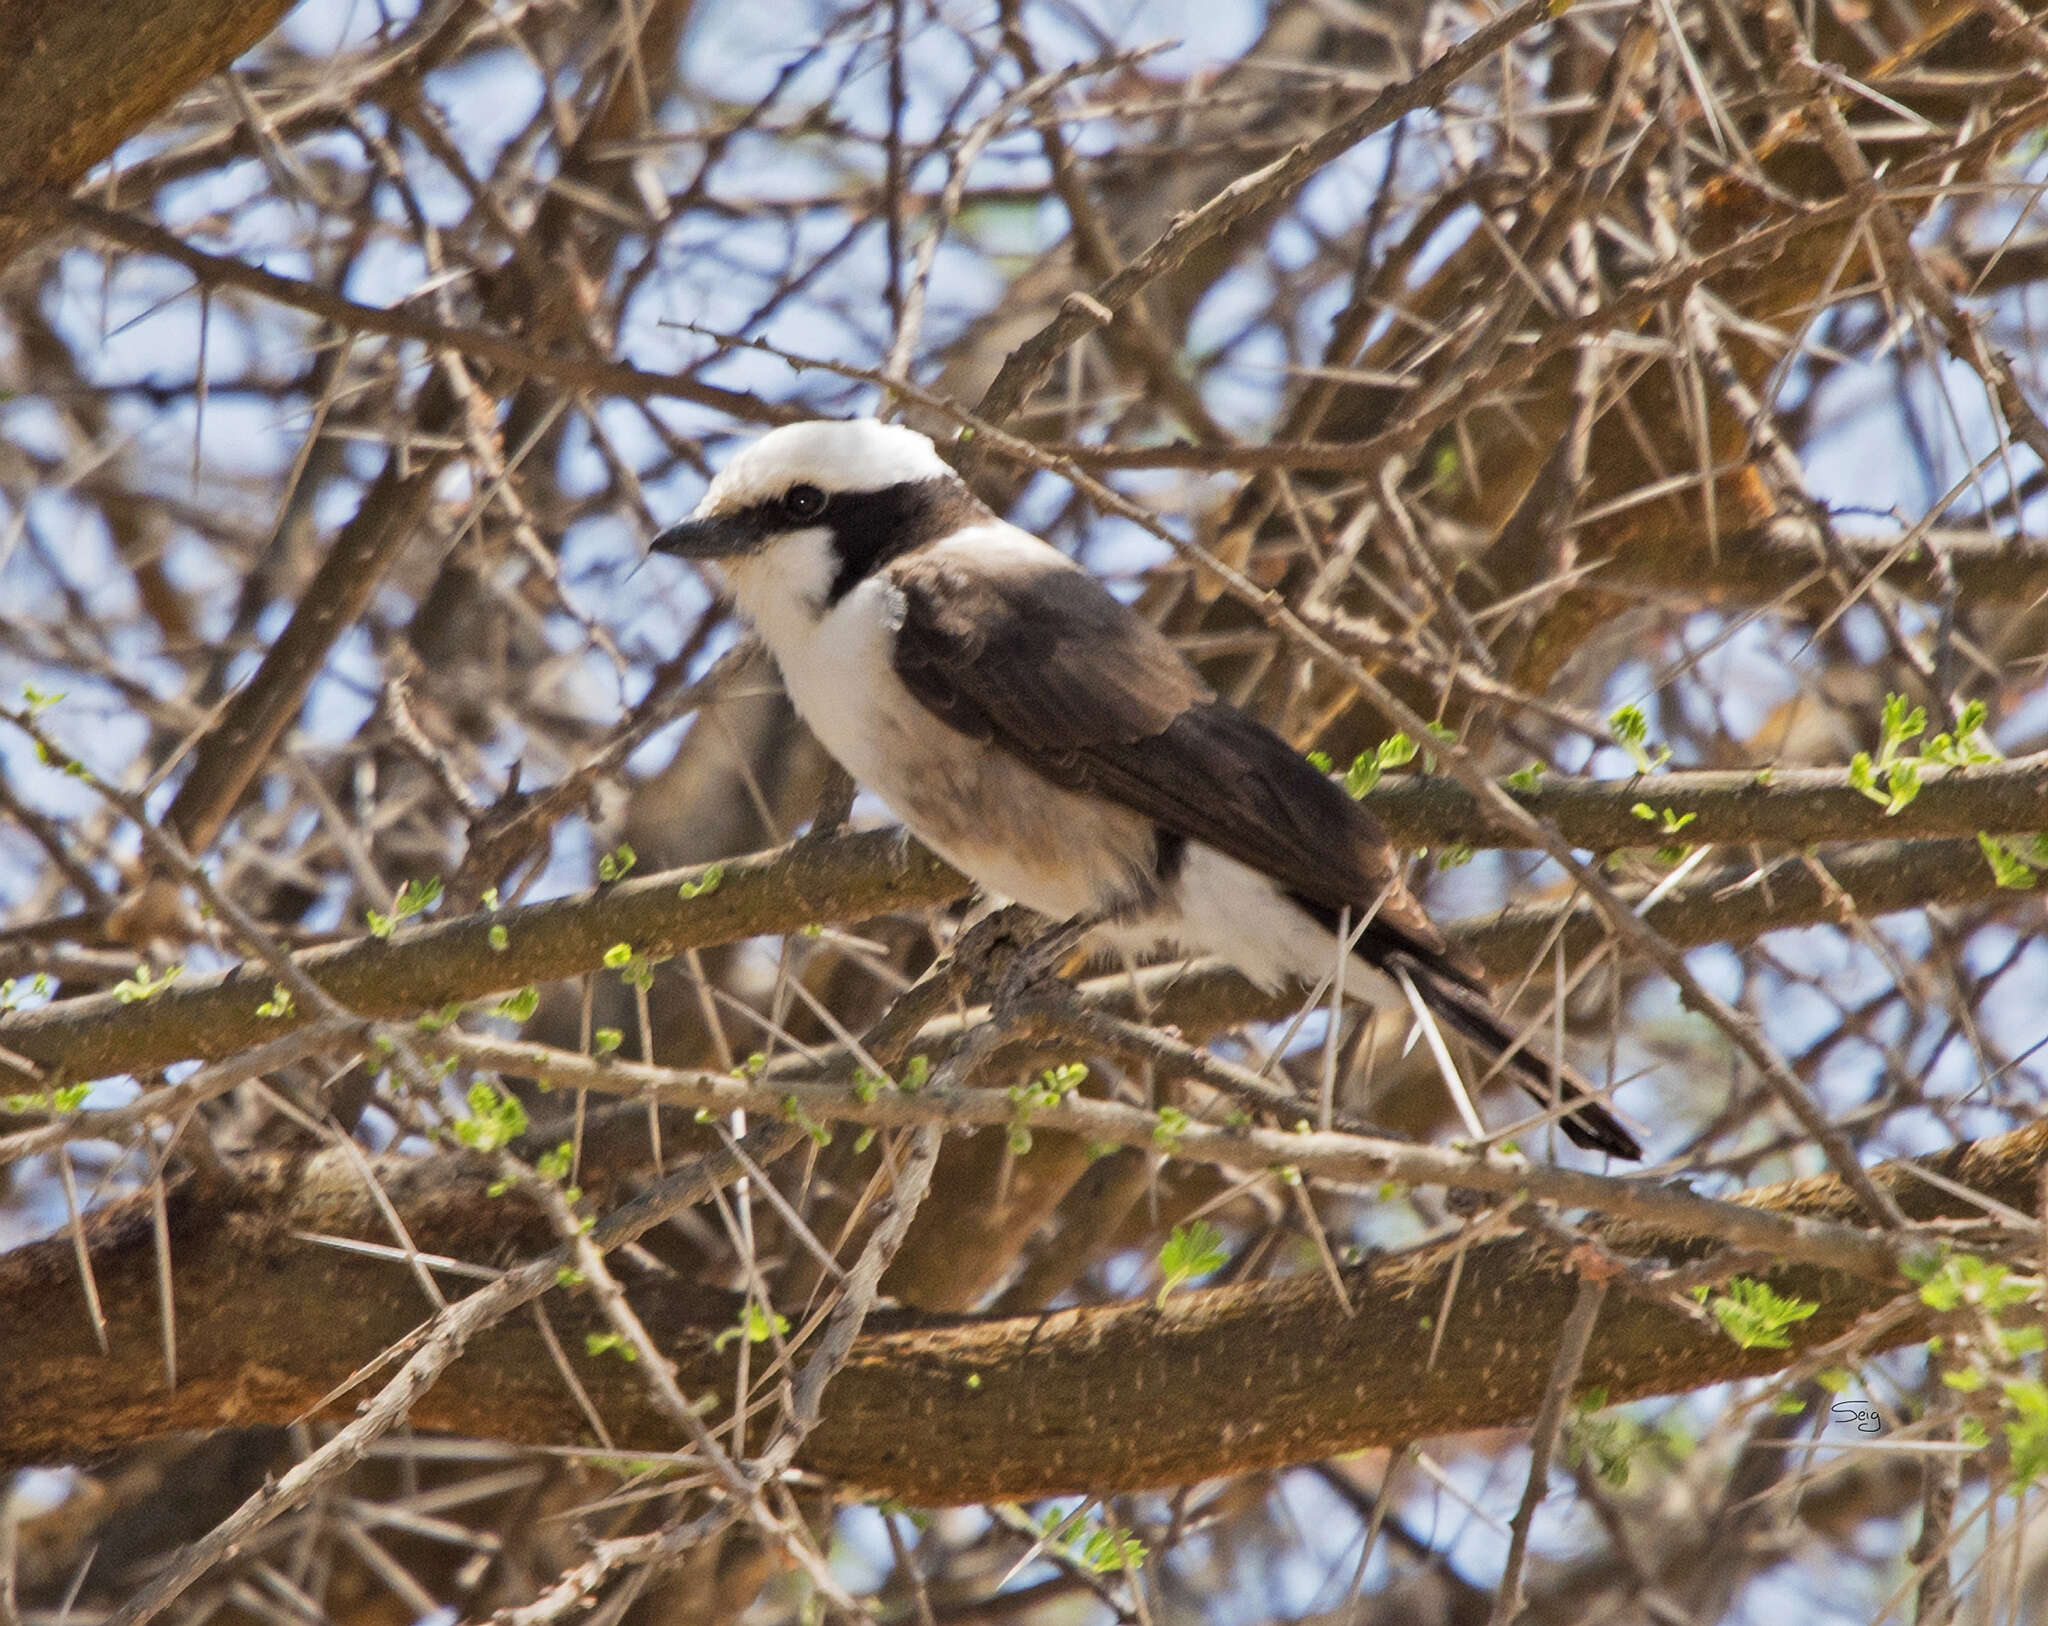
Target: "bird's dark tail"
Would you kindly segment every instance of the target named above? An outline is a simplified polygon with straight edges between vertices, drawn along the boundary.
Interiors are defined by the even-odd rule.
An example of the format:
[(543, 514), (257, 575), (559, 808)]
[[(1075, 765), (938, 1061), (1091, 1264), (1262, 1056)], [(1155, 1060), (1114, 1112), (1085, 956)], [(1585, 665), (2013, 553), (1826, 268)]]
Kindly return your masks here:
[[(1631, 1160), (1642, 1158), (1642, 1147), (1604, 1105), (1593, 1099), (1589, 1083), (1574, 1069), (1561, 1061), (1554, 1066), (1548, 1057), (1524, 1044), (1507, 1059), (1506, 1068), (1525, 1091), (1544, 1107), (1588, 1101), (1559, 1120), (1565, 1135), (1576, 1145)], [(1425, 956), (1396, 949), (1378, 958), (1376, 963), (1391, 976), (1405, 971), (1429, 1011), (1476, 1046), (1491, 1060), (1507, 1054), (1517, 1039), (1482, 991), (1447, 968), (1431, 965)]]

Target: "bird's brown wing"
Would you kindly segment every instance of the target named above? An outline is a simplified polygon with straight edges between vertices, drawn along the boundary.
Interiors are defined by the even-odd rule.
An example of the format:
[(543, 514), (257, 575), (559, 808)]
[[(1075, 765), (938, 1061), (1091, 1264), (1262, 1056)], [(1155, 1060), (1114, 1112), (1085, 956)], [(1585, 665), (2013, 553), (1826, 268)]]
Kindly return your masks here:
[[(1506, 1055), (1517, 1081), (1541, 1103), (1585, 1101), (1592, 1089), (1575, 1071), (1523, 1046), (1489, 1002), (1476, 967), (1450, 947), (1401, 880), (1395, 852), (1373, 815), (1266, 727), (1218, 700), (1163, 636), (1079, 569), (1052, 558), (1021, 566), (991, 556), (964, 563), (929, 550), (888, 567), (904, 603), (892, 659), (896, 673), (919, 701), (954, 729), (1008, 751), (1057, 784), (1098, 794), (1270, 876), (1333, 930), (1344, 912), (1376, 909), (1355, 951), (1391, 976), (1408, 976), (1428, 1007), (1491, 1055)], [(1564, 1115), (1560, 1126), (1575, 1143), (1629, 1159), (1642, 1155), (1634, 1137), (1596, 1100)]]
[(905, 604), (893, 654), (895, 673), (926, 707), (959, 731), (995, 744), (1062, 786), (1092, 791), (1259, 870), (1318, 911), (1378, 909), (1374, 922), (1387, 947), (1404, 949), (1464, 981), (1472, 978), (1400, 880), (1395, 853), (1374, 816), (1272, 731), (1216, 698), (1165, 637), (1080, 569), (1052, 560), (1020, 566), (982, 556), (971, 563), (926, 552), (889, 568)]

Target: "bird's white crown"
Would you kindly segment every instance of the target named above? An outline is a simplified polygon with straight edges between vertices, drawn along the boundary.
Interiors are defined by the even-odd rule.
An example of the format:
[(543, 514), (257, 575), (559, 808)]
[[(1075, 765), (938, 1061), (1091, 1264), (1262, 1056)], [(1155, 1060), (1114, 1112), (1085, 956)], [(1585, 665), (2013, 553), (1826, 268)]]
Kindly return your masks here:
[(807, 421), (776, 428), (739, 450), (712, 482), (695, 511), (699, 519), (734, 512), (766, 499), (778, 498), (794, 484), (809, 483), (828, 493), (874, 491), (905, 482), (948, 476), (951, 472), (928, 437), (912, 429), (871, 419)]

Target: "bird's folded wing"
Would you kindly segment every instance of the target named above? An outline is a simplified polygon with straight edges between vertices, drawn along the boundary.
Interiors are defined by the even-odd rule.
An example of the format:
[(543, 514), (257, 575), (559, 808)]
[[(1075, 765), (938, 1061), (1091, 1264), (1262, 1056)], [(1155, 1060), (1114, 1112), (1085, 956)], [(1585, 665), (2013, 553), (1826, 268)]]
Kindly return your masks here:
[(1046, 563), (1004, 568), (934, 554), (912, 555), (889, 568), (904, 603), (892, 659), (896, 673), (919, 701), (955, 729), (1005, 749), (1057, 784), (1099, 794), (1268, 875), (1322, 913), (1379, 906), (1371, 934), (1381, 946), (1404, 948), (1461, 980), (1473, 980), (1400, 880), (1396, 854), (1372, 815), (1268, 728), (1218, 700), (1165, 637), (1086, 574), (1048, 551)]

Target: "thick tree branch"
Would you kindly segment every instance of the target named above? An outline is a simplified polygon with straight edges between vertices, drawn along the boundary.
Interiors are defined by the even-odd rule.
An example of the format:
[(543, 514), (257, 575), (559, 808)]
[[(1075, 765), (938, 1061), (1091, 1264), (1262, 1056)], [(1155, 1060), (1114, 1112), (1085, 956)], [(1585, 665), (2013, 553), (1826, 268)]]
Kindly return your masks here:
[[(639, 953), (662, 957), (751, 936), (792, 932), (809, 923), (866, 918), (897, 909), (926, 908), (962, 894), (967, 884), (950, 868), (894, 830), (793, 846), (692, 871), (645, 877), (579, 896), (401, 931), (388, 941), (366, 938), (304, 953), (299, 962), (341, 1005), (363, 1016), (405, 1018), (508, 988), (578, 975), (600, 968), (607, 950), (623, 941)], [(213, 1059), (280, 1032), (299, 1015), (273, 1019), (256, 1015), (271, 993), (269, 972), (252, 964), (221, 975), (183, 980), (147, 1002), (123, 1005), (115, 995), (97, 995), (0, 1018), (0, 1047), (76, 1079), (153, 1068), (184, 1058)], [(685, 878), (705, 890), (685, 900), (677, 896)], [(504, 949), (492, 943), (501, 928)]]
[[(793, 846), (716, 865), (718, 883), (693, 897), (678, 897), (685, 872), (650, 876), (578, 896), (401, 931), (390, 942), (366, 938), (302, 953), (299, 963), (348, 1010), (367, 1017), (407, 1018), (506, 989), (593, 972), (616, 943), (653, 956), (941, 904), (967, 890), (959, 874), (898, 832), (881, 830)], [(1569, 841), (1597, 849), (1664, 839), (1630, 810), (1639, 801), (1698, 815), (1683, 836), (1733, 844), (1770, 841), (1773, 831), (1803, 843), (1834, 833), (2041, 828), (2048, 755), (1937, 776), (1893, 819), (1831, 771), (1790, 771), (1763, 784), (1755, 774), (1677, 774), (1593, 786), (1559, 781), (1517, 797), (1536, 816), (1554, 820)], [(189, 1059), (216, 1060), (277, 1035), (298, 1016), (260, 1017), (272, 980), (259, 966), (182, 980), (142, 1003), (97, 994), (0, 1017), (0, 1082), (22, 1078), (9, 1053), (68, 1080), (144, 1071)], [(1974, 840), (1895, 843), (1829, 854), (1824, 869), (1797, 857), (1758, 873), (1725, 871), (1677, 888), (1648, 918), (1675, 942), (1742, 941), (1770, 929), (1832, 918), (1851, 899), (1867, 914), (1988, 897), (1996, 887)], [(1371, 799), (1397, 839), (1411, 843), (1498, 842), (1468, 792), (1442, 779), (1387, 781)], [(1507, 911), (1454, 933), (1498, 973), (1518, 973), (1560, 920), (1554, 907)], [(1582, 906), (1566, 912), (1566, 948), (1582, 953), (1600, 938), (1599, 920)], [(1248, 1012), (1265, 1005), (1246, 988), (1240, 1001)], [(686, 872), (700, 886), (710, 869)]]
[[(1603, 560), (1594, 582), (1715, 602), (1766, 603), (1811, 581), (1826, 567), (1820, 528), (1811, 514), (1780, 513), (1758, 523), (1688, 546), (1685, 538), (1672, 537), (1672, 544), (1621, 549)], [(1839, 537), (1842, 549), (1858, 577), (1874, 575), (1889, 587), (1928, 601), (1950, 590), (1941, 575), (1945, 568), (1962, 600), (1984, 605), (2032, 605), (2048, 590), (2048, 538), (1980, 530), (1929, 530), (1916, 539), (1898, 534)]]
[[(833, 1385), (798, 1463), (844, 1485), (924, 1503), (1019, 1498), (1085, 1489), (1097, 1494), (1186, 1481), (1530, 1418), (1543, 1397), (1558, 1335), (1579, 1293), (1576, 1273), (1542, 1234), (1513, 1231), (1461, 1247), (1453, 1242), (1374, 1260), (1344, 1272), (1349, 1313), (1319, 1275), (1048, 1315), (936, 1323), (875, 1317)], [(405, 1267), (322, 1245), (307, 1233), (390, 1241), (386, 1223), (345, 1158), (324, 1154), (295, 1162), (256, 1161), (223, 1185), (186, 1181), (168, 1205), (181, 1360), (178, 1389), (164, 1388), (152, 1287), (156, 1257), (146, 1197), (116, 1203), (88, 1222), (96, 1275), (109, 1315), (110, 1353), (99, 1354), (80, 1300), (69, 1238), (50, 1238), (0, 1259), (0, 1466), (68, 1459), (172, 1429), (291, 1421), (318, 1406), (362, 1364), (418, 1326), (430, 1309)], [(1581, 1380), (1619, 1400), (1774, 1372), (1895, 1300), (1896, 1288), (1814, 1265), (1770, 1271), (1775, 1286), (1819, 1302), (1786, 1351), (1745, 1350), (1662, 1295), (1614, 1296), (1591, 1341)], [(474, 1337), (467, 1355), (411, 1405), (419, 1425), (555, 1445), (583, 1438), (583, 1419), (531, 1325), (512, 1319)], [(491, 1164), (448, 1157), (390, 1164), (378, 1171), (411, 1236), (428, 1252), (497, 1264), (547, 1251), (553, 1238), (537, 1209), (516, 1194), (490, 1197)], [(1925, 1160), (1944, 1186), (1889, 1164), (1873, 1174), (1912, 1219), (1983, 1217), (1953, 1186), (2026, 1210), (2048, 1151), (2048, 1126), (2039, 1125)], [(665, 1281), (637, 1288), (634, 1308), (678, 1359), (685, 1393), (728, 1392), (735, 1354), (713, 1346), (736, 1306)], [(677, 1443), (633, 1367), (609, 1356), (577, 1357), (578, 1375), (622, 1446), (647, 1450)], [(1855, 1200), (1830, 1176), (1747, 1192), (1740, 1201), (1761, 1214), (1847, 1224)], [(1701, 1257), (1708, 1245), (1637, 1223), (1601, 1220), (1587, 1229), (1611, 1254), (1675, 1262)], [(570, 1349), (603, 1322), (586, 1298), (558, 1292), (553, 1315)], [(1894, 1347), (1931, 1330), (1919, 1314), (1885, 1321), (1870, 1347)], [(1451, 1269), (1461, 1280), (1444, 1328), (1434, 1327)]]
[[(1552, 821), (1571, 846), (1597, 852), (1659, 844), (1658, 825), (1633, 811), (1640, 803), (1690, 819), (1681, 839), (1704, 844), (1794, 847), (1831, 842), (2029, 832), (2048, 826), (2048, 752), (1958, 771), (1930, 770), (1918, 796), (1895, 814), (1851, 786), (1844, 772), (1828, 768), (1682, 772), (1617, 781), (1546, 778), (1536, 791), (1508, 791), (1532, 816)], [(1481, 810), (1469, 792), (1446, 774), (1385, 780), (1370, 795), (1368, 804), (1404, 844), (1493, 846), (1512, 845), (1513, 837)]]
[(266, 35), (291, 6), (284, 0), (0, 0), (0, 41), (8, 42), (0, 66), (0, 266), (54, 221), (50, 202), (187, 91), (224, 67)]

